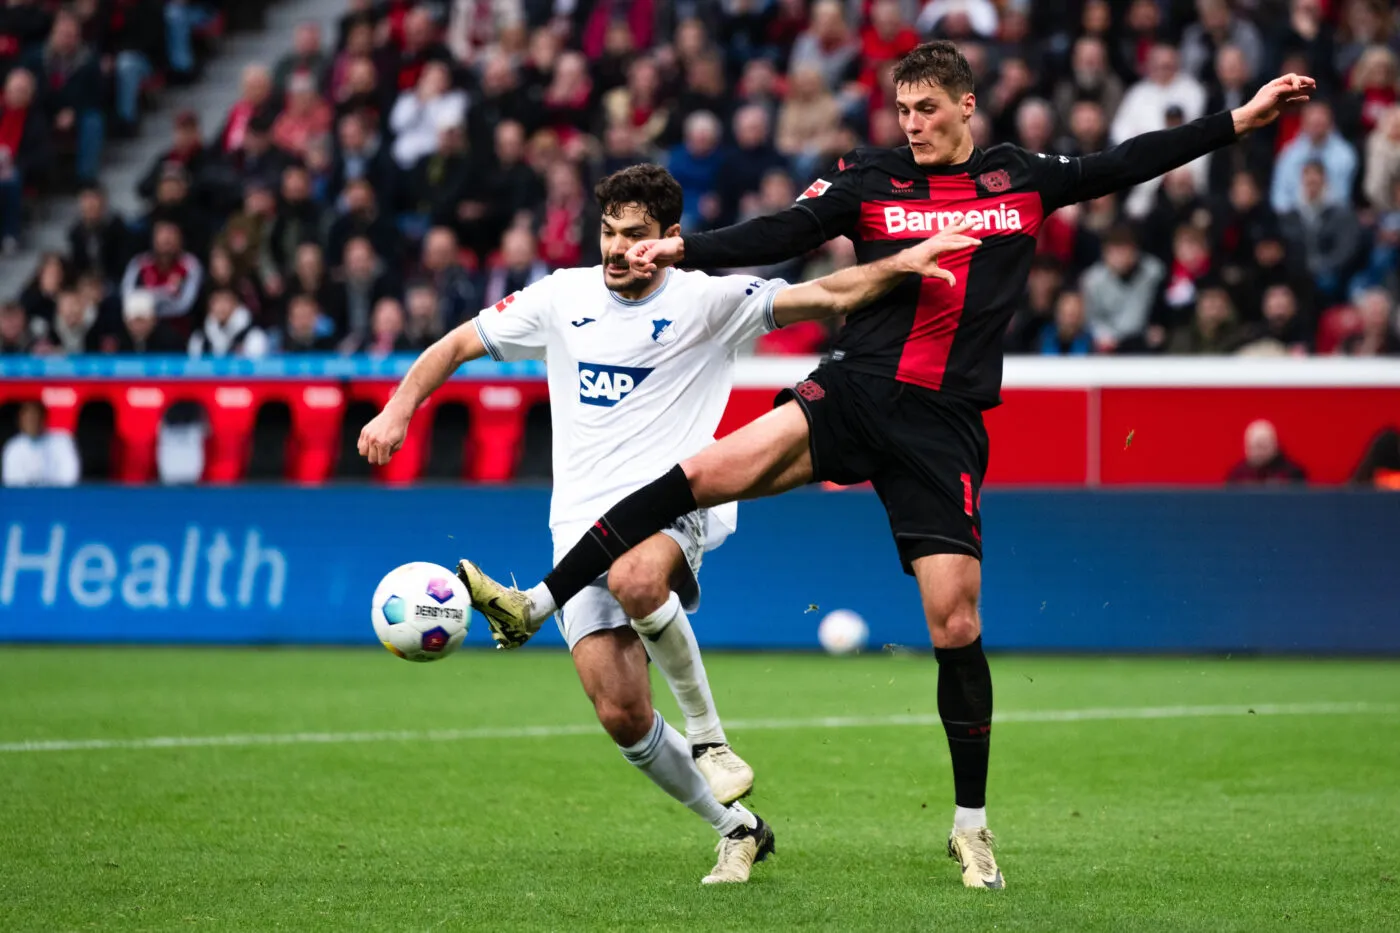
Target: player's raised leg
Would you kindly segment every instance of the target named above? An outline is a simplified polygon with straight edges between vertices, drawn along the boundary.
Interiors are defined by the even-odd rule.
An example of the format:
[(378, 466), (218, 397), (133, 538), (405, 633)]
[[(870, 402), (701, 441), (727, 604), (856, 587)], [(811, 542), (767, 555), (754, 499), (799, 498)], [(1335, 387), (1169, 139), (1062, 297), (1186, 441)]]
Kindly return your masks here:
[(598, 520), (540, 584), (525, 592), (499, 584), (468, 559), (459, 563), (458, 571), (476, 608), (487, 618), (499, 647), (516, 648), (529, 639), (551, 613), (608, 570), (615, 559), (689, 512), (727, 502), (775, 495), (809, 482), (813, 475), (807, 418), (795, 402), (787, 402), (710, 446), (646, 486), (628, 495)]
[(689, 744), (652, 707), (645, 652), (636, 633), (629, 627), (605, 629), (585, 636), (573, 647), (573, 659), (581, 681), (600, 722), (626, 758), (668, 794), (711, 824), (721, 836), (719, 861), (703, 883), (748, 881), (751, 866), (775, 850), (772, 828), (740, 804), (722, 805), (715, 797), (693, 761)]
[(990, 669), (982, 647), (978, 602), (981, 586), (980, 560), (967, 554), (942, 553), (918, 557), (910, 561), (917, 580), (939, 670), (937, 693), (938, 710), (948, 739), (955, 787), (954, 825), (948, 843), (949, 855), (960, 862), (965, 886), (1001, 889), (1005, 883), (992, 851), (993, 840), (986, 819), (986, 793), (993, 697)]
[(702, 529), (689, 527), (685, 519), (669, 531), (652, 536), (612, 565), (608, 578), (610, 591), (625, 610), (653, 662), (661, 670), (686, 719), (686, 733), (696, 764), (721, 804), (744, 798), (753, 789), (754, 770), (731, 749), (719, 718), (697, 642), (679, 593), (687, 590), (698, 593), (690, 562), (675, 535), (686, 537), (686, 547), (698, 553), (704, 546)]

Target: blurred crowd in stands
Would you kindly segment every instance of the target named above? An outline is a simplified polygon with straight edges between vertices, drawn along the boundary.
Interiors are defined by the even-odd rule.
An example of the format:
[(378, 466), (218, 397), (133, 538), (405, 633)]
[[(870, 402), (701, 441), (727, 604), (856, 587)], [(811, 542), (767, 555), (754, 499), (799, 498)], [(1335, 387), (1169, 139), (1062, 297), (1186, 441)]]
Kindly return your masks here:
[[(705, 230), (783, 208), (841, 154), (859, 145), (901, 146), (889, 65), (924, 38), (958, 40), (977, 75), (976, 142), (1075, 156), (1245, 102), (1266, 79), (1292, 70), (1318, 79), (1317, 99), (1265, 131), (1133, 191), (1061, 210), (1044, 224), (1027, 293), (1006, 337), (1009, 352), (1043, 354), (1397, 354), (1396, 294), (1400, 265), (1400, 15), (1383, 0), (686, 0), (456, 0), (438, 3), (353, 0), (332, 34), (305, 23), (282, 59), (245, 68), (240, 98), (227, 114), (177, 113), (167, 146), (140, 183), (143, 212), (117, 217), (98, 184), (102, 134), (114, 124), (133, 132), (143, 83), (159, 70), (170, 81), (198, 78), (193, 36), (218, 20), (219, 4), (82, 1), (63, 8), (12, 0), (0, 12), (0, 52), (9, 67), (0, 114), (0, 232), (10, 244), (20, 233), (20, 195), (44, 169), (51, 135), (72, 136), (81, 213), (64, 255), (43, 255), (28, 285), (0, 309), (0, 353), (177, 352), (197, 355), (410, 352), (553, 269), (599, 261), (592, 184), (602, 175), (643, 160), (664, 163), (685, 187), (684, 229)], [(833, 329), (813, 322), (760, 338), (758, 353), (820, 353)], [(853, 261), (844, 238), (802, 259), (753, 272), (801, 280)]]

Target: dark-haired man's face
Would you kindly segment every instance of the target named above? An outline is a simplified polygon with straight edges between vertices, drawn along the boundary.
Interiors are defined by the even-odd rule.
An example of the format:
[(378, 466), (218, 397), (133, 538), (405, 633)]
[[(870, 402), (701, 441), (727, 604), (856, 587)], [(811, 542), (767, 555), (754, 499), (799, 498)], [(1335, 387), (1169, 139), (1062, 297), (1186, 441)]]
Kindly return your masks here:
[(909, 143), (916, 163), (927, 166), (951, 163), (966, 146), (970, 131), (968, 122), (975, 109), (975, 97), (971, 92), (954, 99), (944, 87), (928, 84), (901, 84), (896, 86), (896, 106), (900, 125)]
[(601, 219), (600, 244), (605, 285), (610, 291), (628, 293), (641, 291), (651, 280), (634, 274), (626, 257), (627, 250), (637, 242), (679, 235), (679, 224), (673, 225), (667, 230), (662, 230), (660, 222), (648, 215), (644, 207), (638, 204), (626, 204), (605, 209)]

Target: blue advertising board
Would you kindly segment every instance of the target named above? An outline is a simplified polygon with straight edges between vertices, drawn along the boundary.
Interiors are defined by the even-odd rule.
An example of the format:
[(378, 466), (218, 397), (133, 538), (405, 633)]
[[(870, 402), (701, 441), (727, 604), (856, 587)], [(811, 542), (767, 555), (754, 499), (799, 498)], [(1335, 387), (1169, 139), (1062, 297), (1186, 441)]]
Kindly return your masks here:
[[(0, 490), (0, 642), (370, 643), (369, 598), (382, 573), (401, 563), (423, 559), (451, 566), (463, 555), (478, 559), (491, 573), (532, 584), (549, 568), (548, 490), (523, 488), (242, 487), (227, 488), (85, 487), (68, 490)], [(1400, 644), (1400, 496), (1360, 492), (1034, 492), (988, 491), (983, 500), (986, 546), (982, 611), (988, 647), (1019, 650), (1140, 651), (1398, 652)], [(748, 648), (813, 648), (820, 616), (841, 607), (866, 617), (874, 645), (928, 646), (917, 591), (900, 569), (879, 502), (867, 491), (803, 491), (741, 506), (739, 531), (708, 557), (702, 575), (704, 602), (694, 621), (702, 645)], [(468, 643), (490, 642), (478, 616)], [(551, 624), (535, 643), (563, 644)]]

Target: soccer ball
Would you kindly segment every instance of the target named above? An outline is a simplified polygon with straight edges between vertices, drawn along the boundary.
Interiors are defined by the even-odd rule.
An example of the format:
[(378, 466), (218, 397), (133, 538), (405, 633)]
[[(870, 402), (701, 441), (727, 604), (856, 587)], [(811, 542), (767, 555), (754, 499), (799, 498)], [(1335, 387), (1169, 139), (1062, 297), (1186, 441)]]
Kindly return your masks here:
[(828, 653), (836, 655), (845, 655), (857, 652), (865, 647), (869, 634), (868, 626), (861, 616), (851, 610), (839, 609), (829, 613), (820, 621), (817, 633), (820, 644)]
[(413, 562), (398, 567), (388, 573), (378, 585), (372, 598), (371, 619), (377, 636), (386, 649), (400, 658), (417, 662), (433, 661), (447, 656), (459, 647), (467, 633), (472, 608), (463, 585), (453, 572), (433, 563)]

